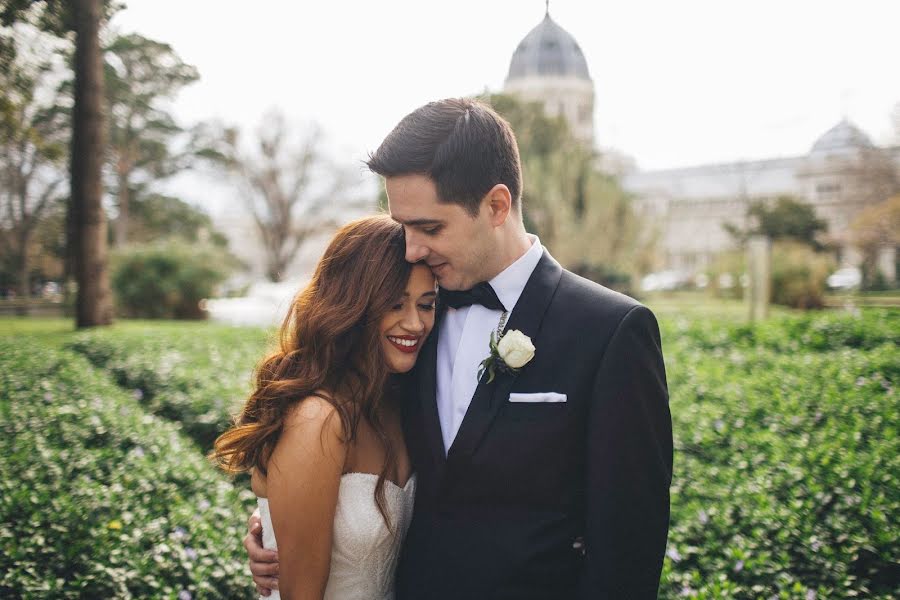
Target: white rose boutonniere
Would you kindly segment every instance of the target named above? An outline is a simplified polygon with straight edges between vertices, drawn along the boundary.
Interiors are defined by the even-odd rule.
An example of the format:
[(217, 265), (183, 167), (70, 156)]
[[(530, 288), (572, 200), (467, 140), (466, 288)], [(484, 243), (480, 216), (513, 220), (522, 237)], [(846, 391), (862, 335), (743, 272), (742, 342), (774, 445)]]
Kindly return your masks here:
[(496, 332), (492, 332), (490, 339), (490, 354), (480, 365), (478, 373), (479, 381), (485, 372), (489, 373), (487, 383), (492, 382), (497, 371), (510, 374), (516, 373), (525, 365), (533, 359), (535, 352), (535, 347), (530, 338), (519, 330), (512, 330), (503, 334), (498, 341)]

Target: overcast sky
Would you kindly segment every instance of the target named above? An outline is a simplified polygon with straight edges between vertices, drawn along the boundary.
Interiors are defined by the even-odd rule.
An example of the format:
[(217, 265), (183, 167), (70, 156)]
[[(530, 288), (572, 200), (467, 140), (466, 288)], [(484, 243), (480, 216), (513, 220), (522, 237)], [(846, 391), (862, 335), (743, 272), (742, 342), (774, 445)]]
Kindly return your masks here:
[[(595, 121), (597, 142), (633, 156), (641, 168), (660, 168), (806, 153), (817, 137), (846, 115), (882, 144), (891, 141), (890, 112), (900, 100), (900, 0), (552, 0), (549, 14), (577, 39), (584, 52), (596, 88)], [(404, 114), (429, 100), (502, 89), (511, 56), (520, 40), (544, 17), (544, 0), (357, 0), (300, 1), (296, 0), (126, 0), (128, 6), (113, 21), (114, 28), (170, 43), (185, 61), (198, 67), (202, 80), (181, 92), (173, 108), (184, 124), (215, 117), (253, 128), (266, 108), (280, 107), (296, 122), (318, 122), (338, 154), (350, 161), (362, 160)]]

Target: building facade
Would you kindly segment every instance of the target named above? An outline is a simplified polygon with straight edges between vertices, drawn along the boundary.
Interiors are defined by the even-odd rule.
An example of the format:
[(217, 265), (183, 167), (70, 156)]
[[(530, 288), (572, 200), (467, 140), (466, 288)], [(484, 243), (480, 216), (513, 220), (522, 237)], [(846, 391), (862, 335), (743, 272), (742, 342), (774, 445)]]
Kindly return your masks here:
[(805, 155), (774, 159), (735, 162), (675, 169), (634, 172), (623, 176), (622, 185), (636, 197), (639, 210), (657, 224), (661, 235), (660, 244), (666, 268), (691, 273), (702, 270), (723, 252), (734, 249), (735, 241), (725, 228), (726, 223), (746, 228), (747, 210), (752, 202), (773, 200), (780, 196), (789, 196), (813, 206), (818, 217), (826, 221), (828, 228), (824, 241), (837, 249), (841, 266), (856, 266), (860, 259), (850, 238), (850, 226), (861, 210), (884, 200), (897, 191), (900, 184), (900, 147), (884, 148), (875, 146), (866, 134), (845, 118), (822, 135)]
[[(845, 118), (816, 140), (807, 154), (792, 157), (702, 165), (686, 168), (645, 171), (611, 168), (602, 155), (617, 156), (604, 152), (598, 160), (600, 167), (620, 175), (623, 187), (634, 195), (638, 210), (660, 234), (661, 267), (691, 274), (705, 269), (719, 254), (735, 248), (735, 241), (724, 226), (746, 227), (747, 211), (752, 202), (773, 200), (780, 196), (789, 196), (812, 205), (818, 217), (828, 224), (827, 242), (837, 249), (842, 266), (856, 266), (860, 257), (852, 245), (848, 229), (856, 216), (865, 208), (882, 201), (900, 190), (900, 147), (886, 148), (876, 147), (868, 136)], [(548, 116), (564, 115), (575, 136), (591, 147), (596, 147), (593, 128), (594, 86), (585, 57), (575, 38), (554, 21), (547, 12), (543, 20), (522, 39), (512, 56), (503, 91), (528, 101), (541, 101)]]
[(594, 111), (594, 87), (583, 52), (574, 37), (552, 20), (548, 10), (543, 20), (526, 35), (513, 54), (503, 91), (527, 101), (541, 102), (548, 116), (564, 116), (576, 138), (593, 147), (594, 139), (593, 115)]

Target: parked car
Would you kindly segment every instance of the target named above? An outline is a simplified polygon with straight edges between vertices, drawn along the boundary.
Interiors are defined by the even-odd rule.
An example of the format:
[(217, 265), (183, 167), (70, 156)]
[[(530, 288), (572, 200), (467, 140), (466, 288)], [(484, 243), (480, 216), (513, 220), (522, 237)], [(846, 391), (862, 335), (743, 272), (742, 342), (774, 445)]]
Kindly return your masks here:
[(827, 285), (833, 289), (855, 289), (860, 286), (862, 279), (862, 275), (860, 269), (853, 267), (846, 267), (837, 270), (828, 277), (826, 281)]
[(687, 273), (674, 270), (667, 270), (648, 274), (641, 279), (641, 291), (646, 292), (665, 291), (669, 291), (688, 288), (692, 283), (690, 275)]

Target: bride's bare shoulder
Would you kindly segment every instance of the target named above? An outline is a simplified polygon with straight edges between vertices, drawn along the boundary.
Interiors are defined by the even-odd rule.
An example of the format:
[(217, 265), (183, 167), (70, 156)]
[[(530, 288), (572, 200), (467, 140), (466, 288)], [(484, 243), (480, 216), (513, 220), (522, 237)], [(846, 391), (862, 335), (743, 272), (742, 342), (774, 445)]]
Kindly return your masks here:
[(340, 416), (336, 404), (336, 400), (329, 394), (322, 392), (318, 392), (301, 400), (290, 409), (286, 415), (284, 425), (285, 429), (298, 427), (319, 429), (328, 432), (340, 433), (342, 428)]

